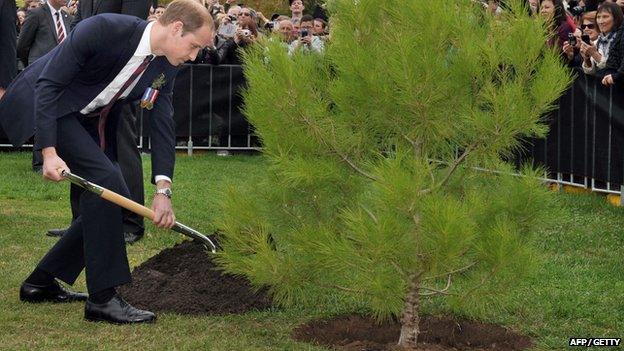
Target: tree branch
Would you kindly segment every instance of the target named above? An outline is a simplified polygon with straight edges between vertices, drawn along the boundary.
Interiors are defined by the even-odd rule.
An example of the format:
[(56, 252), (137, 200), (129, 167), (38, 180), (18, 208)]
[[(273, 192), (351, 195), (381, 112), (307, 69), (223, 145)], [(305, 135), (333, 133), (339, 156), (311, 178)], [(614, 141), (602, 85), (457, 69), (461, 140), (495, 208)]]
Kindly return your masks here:
[(449, 181), (451, 177), (458, 167), (466, 158), (475, 147), (475, 144), (470, 144), (464, 151), (460, 157), (455, 160), (448, 170), (446, 174), (442, 180), (437, 184), (434, 187), (421, 190), (419, 193), (421, 195), (427, 194), (433, 190), (444, 186)]
[[(346, 162), (350, 167), (358, 173), (367, 178), (376, 181), (380, 180), (379, 179), (368, 173), (359, 168), (347, 155), (340, 152), (338, 148), (331, 142), (325, 139), (322, 133), (319, 129), (315, 124), (311, 122), (307, 116), (303, 115), (302, 120), (306, 123), (308, 127), (315, 130), (314, 134), (320, 139), (321, 143), (328, 147), (332, 151), (341, 157), (342, 161)], [(334, 129), (332, 123), (332, 131)]]
[(464, 267), (453, 270), (445, 273), (430, 277), (424, 278), (421, 280), (425, 281), (439, 278), (441, 277), (458, 273), (465, 271), (476, 265), (476, 262), (474, 262)]
[(451, 295), (451, 293), (448, 293), (448, 289), (450, 288), (451, 284), (451, 275), (449, 274), (447, 279), (447, 283), (445, 287), (444, 288), (439, 290), (437, 289), (422, 286), (418, 288), (421, 290), (427, 290), (431, 292), (423, 293), (419, 293), (420, 296), (428, 296), (441, 294), (446, 295)]

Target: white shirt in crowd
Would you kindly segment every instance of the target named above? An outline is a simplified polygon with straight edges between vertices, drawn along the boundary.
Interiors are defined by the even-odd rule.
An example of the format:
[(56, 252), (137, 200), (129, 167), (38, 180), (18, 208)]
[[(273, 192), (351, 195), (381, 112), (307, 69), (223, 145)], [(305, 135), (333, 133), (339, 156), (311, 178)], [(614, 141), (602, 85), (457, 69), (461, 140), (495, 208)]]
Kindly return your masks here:
[(56, 14), (58, 11), (59, 15), (59, 19), (65, 36), (66, 38), (68, 33), (65, 26), (63, 18), (63, 13), (59, 10), (61, 9), (57, 10), (49, 3), (51, 2), (47, 2), (53, 21), (55, 29), (56, 31)]

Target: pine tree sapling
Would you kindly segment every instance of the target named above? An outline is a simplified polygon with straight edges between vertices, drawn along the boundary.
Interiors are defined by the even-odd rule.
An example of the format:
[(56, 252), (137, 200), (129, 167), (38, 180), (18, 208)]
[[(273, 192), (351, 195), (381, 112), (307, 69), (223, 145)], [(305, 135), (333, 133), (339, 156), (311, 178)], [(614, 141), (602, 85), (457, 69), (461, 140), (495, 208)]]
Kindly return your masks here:
[(544, 116), (571, 82), (571, 75), (561, 64), (556, 53), (546, 47), (548, 23), (529, 16), (521, 1), (509, 1), (509, 9), (499, 17), (489, 16), (479, 3), (471, 0), (440, 1), (420, 0), (331, 0), (332, 34), (324, 55), (297, 53), (291, 57), (277, 40), (268, 40), (244, 53), (248, 89), (244, 92), (244, 111), (261, 138), (271, 170), (260, 184), (238, 184), (228, 189), (223, 199), (223, 216), (220, 225), (224, 234), (219, 260), (227, 271), (247, 276), (255, 286), (268, 286), (276, 301), (286, 304), (318, 303), (337, 296), (362, 302), (376, 318), (397, 317), (402, 325), (399, 344), (410, 348), (416, 344), (419, 331), (419, 309), (424, 298), (441, 295), (465, 304), (477, 304), (495, 296), (527, 273), (536, 261), (531, 238), (543, 225), (554, 201), (537, 179), (538, 171), (527, 168), (518, 171), (506, 162), (528, 137), (544, 137), (549, 128)]

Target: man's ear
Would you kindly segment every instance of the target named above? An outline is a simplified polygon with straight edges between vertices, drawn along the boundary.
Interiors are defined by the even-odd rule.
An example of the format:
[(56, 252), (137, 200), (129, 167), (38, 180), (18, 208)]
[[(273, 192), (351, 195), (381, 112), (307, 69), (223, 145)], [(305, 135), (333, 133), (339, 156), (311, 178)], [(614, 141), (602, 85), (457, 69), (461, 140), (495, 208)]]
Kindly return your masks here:
[(175, 36), (176, 35), (180, 32), (182, 36), (184, 33), (184, 26), (182, 22), (180, 21), (174, 21), (172, 24), (172, 32)]

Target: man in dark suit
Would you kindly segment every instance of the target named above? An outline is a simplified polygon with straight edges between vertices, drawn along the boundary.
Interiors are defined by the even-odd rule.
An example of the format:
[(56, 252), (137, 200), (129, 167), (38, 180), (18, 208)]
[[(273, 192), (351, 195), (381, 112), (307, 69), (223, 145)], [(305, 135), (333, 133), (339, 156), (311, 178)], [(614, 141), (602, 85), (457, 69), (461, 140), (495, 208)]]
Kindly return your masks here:
[[(212, 18), (208, 10), (194, 0), (174, 0), (159, 21), (149, 23), (135, 17), (113, 14), (102, 14), (82, 21), (59, 46), (24, 70), (10, 86), (0, 105), (0, 121), (13, 145), (19, 146), (35, 132), (35, 149), (41, 149), (44, 158), (43, 177), (55, 181), (62, 180), (59, 170), (69, 170), (124, 196), (128, 196), (128, 190), (116, 161), (116, 131), (122, 105), (139, 100), (153, 89), (159, 90), (151, 112), (152, 164), (152, 182), (156, 184), (152, 208), (155, 212), (154, 225), (169, 228), (175, 223), (171, 200), (171, 185), (175, 156), (175, 139), (172, 100), (172, 91), (178, 65), (195, 58), (200, 49), (211, 44), (214, 36)], [(125, 302), (116, 292), (116, 287), (131, 282), (131, 277), (124, 244), (121, 209), (90, 192), (83, 192), (80, 199), (80, 213), (67, 231), (42, 259), (20, 288), (20, 300), (27, 302), (66, 302), (86, 299), (85, 316), (86, 320), (116, 323), (138, 323), (155, 321), (154, 313), (136, 309)], [(84, 268), (89, 296), (69, 291), (62, 287), (56, 279), (72, 285)]]
[(82, 20), (98, 14), (107, 13), (115, 13), (135, 16), (143, 19), (147, 19), (152, 0), (80, 0), (78, 4), (78, 8), (71, 25), (72, 28)]
[(45, 4), (28, 12), (17, 43), (17, 55), (23, 63), (25, 67), (31, 64), (37, 59), (46, 54), (50, 51), (66, 38), (71, 20), (70, 16), (60, 8), (66, 3), (62, 0), (48, 0)]
[[(66, 38), (71, 18), (60, 8), (66, 3), (62, 0), (49, 0), (41, 6), (29, 11), (19, 36), (17, 43), (17, 55), (25, 67), (50, 51)], [(32, 162), (33, 170), (40, 171), (43, 161), (40, 151), (33, 151)]]
[(16, 55), (16, 39), (17, 35), (16, 26), (16, 14), (17, 12), (15, 2), (14, 0), (0, 0), (0, 85), (0, 99), (1, 99), (6, 89), (17, 74)]
[[(142, 161), (140, 153), (136, 146), (137, 130), (136, 125), (137, 117), (137, 110), (135, 105), (128, 104), (122, 107), (122, 115), (117, 133), (117, 147), (118, 161), (122, 174), (130, 192), (130, 198), (140, 204), (144, 204), (144, 191)], [(113, 13), (124, 14), (146, 19), (149, 14), (149, 10), (152, 0), (82, 0), (78, 2), (78, 7), (70, 26), (71, 31), (81, 20), (103, 13)], [(127, 243), (133, 243), (141, 239), (144, 234), (144, 222), (141, 216), (128, 212), (124, 212), (124, 236)], [(72, 221), (78, 217), (79, 201), (80, 195), (84, 190), (72, 184), (70, 188), (70, 200), (72, 211)], [(55, 236), (62, 236), (67, 229), (53, 229), (48, 231), (48, 235)]]

